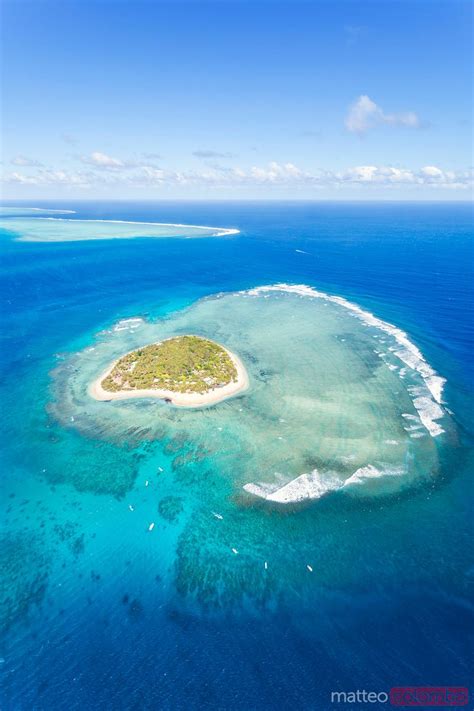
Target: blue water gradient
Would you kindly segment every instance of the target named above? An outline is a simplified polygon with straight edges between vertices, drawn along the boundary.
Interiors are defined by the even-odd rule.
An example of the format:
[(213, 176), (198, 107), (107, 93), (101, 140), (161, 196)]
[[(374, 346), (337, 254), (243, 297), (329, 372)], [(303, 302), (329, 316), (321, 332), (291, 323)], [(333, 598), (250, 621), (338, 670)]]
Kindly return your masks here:
[[(3, 326), (1, 333), (2, 471), (2, 613), (9, 621), (1, 645), (2, 709), (289, 709), (330, 709), (330, 691), (361, 689), (387, 692), (390, 687), (415, 684), (468, 686), (472, 634), (474, 569), (471, 520), (474, 430), (471, 407), (474, 387), (473, 252), (472, 208), (468, 204), (322, 203), (35, 203), (37, 207), (77, 210), (71, 218), (157, 221), (238, 228), (241, 234), (219, 238), (114, 240), (48, 244), (13, 241), (6, 231), (0, 237)], [(58, 421), (54, 411), (54, 371), (67, 355), (92, 345), (96, 334), (126, 317), (158, 318), (189, 305), (204, 296), (276, 282), (305, 283), (356, 302), (379, 317), (404, 329), (432, 366), (448, 380), (443, 397), (456, 422), (456, 439), (441, 455), (441, 469), (432, 483), (384, 500), (320, 501), (287, 516), (275, 526), (304, 526), (321, 567), (308, 576), (303, 558), (301, 580), (278, 571), (277, 596), (271, 590), (254, 605), (238, 599), (238, 589), (217, 608), (191, 596), (177, 570), (177, 559), (189, 561), (189, 538), (183, 538), (186, 517), (194, 515), (194, 498), (214, 489), (207, 463), (194, 462), (181, 477), (183, 511), (175, 522), (157, 514), (157, 502), (176, 493), (167, 479), (155, 478), (159, 467), (169, 472), (180, 443), (168, 442), (165, 448), (145, 437), (114, 441), (99, 432), (85, 434)], [(131, 491), (147, 522), (157, 520), (157, 537), (144, 540), (142, 523), (123, 523)], [(273, 512), (256, 508), (255, 517), (261, 517), (262, 544), (270, 537), (276, 560), (286, 540), (271, 540)], [(189, 567), (189, 582), (201, 569)]]

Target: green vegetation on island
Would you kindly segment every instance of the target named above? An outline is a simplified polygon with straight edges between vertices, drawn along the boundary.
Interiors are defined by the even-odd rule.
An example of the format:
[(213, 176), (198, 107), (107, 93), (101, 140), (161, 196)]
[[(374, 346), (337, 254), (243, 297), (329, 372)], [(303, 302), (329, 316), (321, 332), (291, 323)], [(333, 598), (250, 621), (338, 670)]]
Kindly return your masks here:
[(140, 348), (120, 358), (101, 384), (104, 390), (111, 392), (153, 389), (184, 393), (205, 393), (213, 389), (237, 381), (238, 374), (235, 365), (226, 350), (221, 346), (207, 339), (191, 335), (176, 337)]

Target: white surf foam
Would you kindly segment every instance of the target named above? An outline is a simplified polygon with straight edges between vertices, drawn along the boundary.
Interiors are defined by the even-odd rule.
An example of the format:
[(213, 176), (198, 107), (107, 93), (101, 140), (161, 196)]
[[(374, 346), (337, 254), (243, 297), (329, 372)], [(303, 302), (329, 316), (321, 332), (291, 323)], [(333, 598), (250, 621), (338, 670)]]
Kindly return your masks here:
[(243, 486), (244, 490), (250, 493), (270, 501), (281, 503), (294, 503), (309, 499), (317, 499), (330, 491), (341, 488), (343, 482), (333, 473), (321, 475), (316, 468), (312, 472), (303, 474), (281, 486), (264, 483), (250, 483)]
[(140, 327), (144, 324), (144, 319), (137, 317), (133, 318), (123, 319), (117, 322), (113, 328), (113, 332), (118, 332), (122, 331), (127, 330), (133, 331)]
[[(365, 310), (342, 297), (330, 295), (303, 284), (299, 285), (281, 284), (263, 286), (248, 290), (246, 293), (250, 295), (258, 295), (278, 291), (296, 294), (302, 297), (318, 298), (340, 305), (347, 309), (367, 326), (372, 326), (392, 336), (396, 341), (399, 347), (392, 353), (407, 366), (418, 373), (422, 379), (429, 393), (414, 392), (414, 405), (418, 412), (422, 422), (433, 438), (444, 432), (443, 428), (434, 421), (443, 417), (444, 412), (439, 405), (442, 401), (442, 395), (445, 379), (437, 374), (435, 370), (427, 363), (418, 347), (410, 341), (409, 337), (404, 331), (393, 325), (380, 319), (370, 312)], [(404, 373), (402, 368), (399, 373), (403, 377)]]
[(396, 356), (412, 369), (419, 372), (436, 401), (440, 402), (445, 379), (438, 375), (425, 360), (420, 350), (409, 339), (407, 334), (397, 327), (380, 319), (373, 314), (365, 310), (342, 297), (329, 295), (306, 285), (290, 285), (285, 283), (259, 287), (246, 292), (252, 295), (257, 295), (262, 292), (275, 291), (284, 291), (314, 298), (321, 298), (341, 305), (351, 311), (366, 324), (376, 327), (394, 337), (399, 345), (403, 347), (394, 352)]
[(369, 479), (379, 478), (385, 476), (402, 476), (405, 472), (403, 467), (390, 468), (388, 467), (380, 469), (370, 464), (356, 470), (349, 479), (345, 481), (343, 486), (345, 487), (353, 485), (360, 485), (365, 483)]
[(432, 436), (437, 436), (445, 431), (436, 421), (437, 420), (443, 417), (444, 414), (442, 409), (439, 404), (433, 401), (430, 397), (423, 396), (415, 398), (414, 404), (419, 414), (420, 420)]
[(349, 487), (363, 485), (369, 480), (389, 476), (402, 476), (406, 473), (404, 467), (395, 467), (385, 466), (379, 468), (369, 464), (357, 469), (345, 482), (334, 472), (321, 473), (316, 468), (312, 472), (303, 474), (281, 485), (282, 475), (277, 474), (278, 483), (247, 483), (242, 488), (249, 493), (269, 501), (285, 504), (301, 502), (307, 500), (316, 500), (329, 493)]

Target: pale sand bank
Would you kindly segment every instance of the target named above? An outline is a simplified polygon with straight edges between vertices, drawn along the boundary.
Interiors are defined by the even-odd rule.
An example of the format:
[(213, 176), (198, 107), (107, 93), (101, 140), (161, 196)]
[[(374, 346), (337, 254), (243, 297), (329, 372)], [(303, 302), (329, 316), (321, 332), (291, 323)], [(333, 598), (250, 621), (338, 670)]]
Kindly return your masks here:
[(89, 395), (98, 401), (106, 401), (149, 397), (169, 400), (170, 404), (180, 407), (200, 407), (217, 403), (246, 390), (249, 385), (248, 374), (241, 360), (234, 354), (228, 350), (224, 349), (236, 367), (237, 373), (237, 381), (212, 389), (205, 393), (183, 393), (157, 389), (129, 390), (110, 392), (102, 388), (102, 382), (112, 371), (119, 359), (113, 362), (110, 366), (89, 388)]
[(36, 217), (30, 221), (30, 213), (17, 216), (16, 222), (11, 216), (4, 227), (12, 232), (17, 233), (17, 241), (40, 242), (64, 242), (117, 239), (152, 238), (180, 238), (189, 239), (201, 237), (223, 237), (238, 234), (240, 230), (233, 228), (225, 228), (202, 225), (191, 225), (180, 223), (168, 223), (101, 219), (73, 219), (66, 217)]

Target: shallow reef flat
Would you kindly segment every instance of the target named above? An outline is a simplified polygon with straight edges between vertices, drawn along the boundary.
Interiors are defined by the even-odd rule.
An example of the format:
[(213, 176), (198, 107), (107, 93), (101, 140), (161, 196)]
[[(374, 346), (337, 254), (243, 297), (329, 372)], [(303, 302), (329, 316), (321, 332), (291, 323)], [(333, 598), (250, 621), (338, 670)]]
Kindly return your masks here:
[[(173, 578), (173, 605), (187, 615), (190, 611), (271, 610), (283, 599), (291, 606), (293, 593), (298, 603), (313, 590), (311, 580), (323, 586), (359, 585), (358, 567), (353, 565), (361, 545), (377, 557), (378, 526), (383, 524), (389, 551), (403, 544), (392, 501), (434, 489), (441, 477), (443, 457), (456, 433), (442, 400), (443, 379), (433, 370), (406, 334), (345, 300), (304, 286), (273, 285), (245, 291), (215, 294), (154, 322), (135, 315), (115, 323), (81, 351), (60, 356), (52, 376), (50, 412), (56, 430), (66, 429), (102, 457), (97, 467), (80, 467), (80, 477), (70, 475), (68, 466), (58, 466), (62, 482), (84, 492), (113, 495), (121, 508), (122, 545), (141, 551), (153, 545), (173, 563), (165, 575)], [(249, 374), (249, 388), (230, 399), (198, 409), (177, 408), (155, 398), (98, 402), (87, 391), (108, 365), (125, 353), (171, 337), (191, 333), (216, 341), (238, 355)], [(53, 462), (48, 462), (46, 476), (50, 482)], [(171, 536), (169, 549), (163, 544), (162, 535)], [(347, 536), (346, 520), (351, 519), (352, 534)], [(406, 566), (407, 581), (416, 571)], [(430, 539), (430, 522), (426, 522), (426, 540)], [(134, 537), (129, 537), (130, 526), (136, 526)]]
[[(393, 493), (436, 475), (438, 467), (437, 442), (447, 438), (451, 421), (440, 400), (443, 382), (404, 333), (343, 300), (307, 288), (281, 285), (243, 292), (225, 293), (203, 299), (190, 307), (155, 322), (135, 318), (125, 319), (100, 335), (90, 347), (61, 361), (53, 374), (54, 399), (50, 408), (56, 419), (88, 436), (116, 442), (134, 442), (134, 437), (161, 442), (164, 448), (177, 441), (176, 457), (183, 456), (187, 443), (205, 453), (238, 500), (250, 504), (263, 499), (269, 504), (292, 504), (338, 493), (354, 496), (371, 496)], [(220, 342), (239, 356), (249, 374), (250, 388), (232, 399), (198, 411), (177, 410), (163, 402), (150, 400), (103, 402), (93, 401), (87, 389), (110, 362), (122, 354), (150, 343), (190, 332)]]
[(31, 217), (28, 215), (42, 215), (42, 211), (25, 213), (20, 210), (16, 211), (0, 212), (0, 228), (11, 234), (17, 241), (36, 242), (70, 242), (96, 240), (143, 238), (168, 238), (173, 237), (182, 238), (217, 237), (236, 234), (238, 230), (225, 228), (194, 225), (108, 220), (76, 219), (57, 217), (35, 216)]

